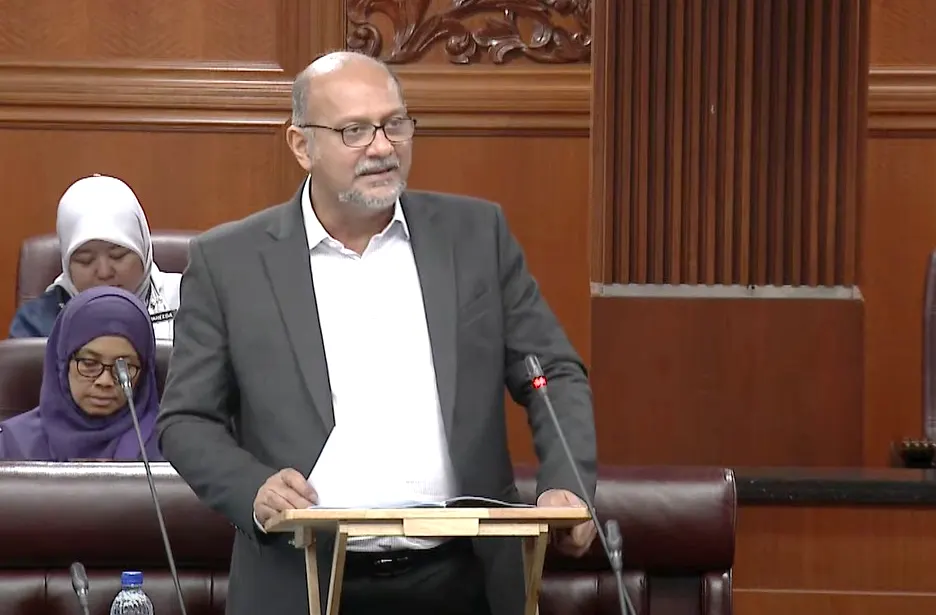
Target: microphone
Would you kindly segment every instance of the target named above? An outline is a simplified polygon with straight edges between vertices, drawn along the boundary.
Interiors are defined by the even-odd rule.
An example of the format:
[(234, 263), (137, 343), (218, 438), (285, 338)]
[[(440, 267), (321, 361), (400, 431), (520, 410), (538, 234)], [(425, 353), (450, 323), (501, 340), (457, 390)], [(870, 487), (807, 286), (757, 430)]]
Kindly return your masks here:
[(608, 558), (614, 574), (619, 604), (622, 615), (636, 615), (636, 611), (625, 590), (622, 575), (623, 560), (622, 549), (622, 535), (617, 520), (607, 520), (607, 530), (603, 529), (598, 520), (597, 513), (578, 470), (574, 456), (568, 444), (547, 390), (547, 381), (537, 356), (530, 354), (525, 357), (524, 362), (533, 388), (538, 392), (546, 407), (571, 467), (602, 546)]
[(69, 569), (73, 589), (77, 596), (83, 615), (90, 615), (88, 601), (89, 583), (85, 568), (81, 562), (73, 562)]
[(126, 398), (141, 451), (141, 456), (155, 509), (165, 552), (167, 557), (179, 604), (181, 615), (187, 615), (179, 578), (169, 540), (156, 490), (149, 460), (146, 451), (133, 398), (133, 390), (127, 364), (125, 358), (118, 358), (115, 362), (115, 367), (119, 384)]

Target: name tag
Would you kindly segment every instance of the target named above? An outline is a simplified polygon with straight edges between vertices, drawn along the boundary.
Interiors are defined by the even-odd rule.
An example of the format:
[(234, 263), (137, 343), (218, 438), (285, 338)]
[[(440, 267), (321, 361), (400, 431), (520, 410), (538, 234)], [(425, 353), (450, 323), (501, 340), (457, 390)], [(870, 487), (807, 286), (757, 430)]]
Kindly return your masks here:
[(176, 314), (177, 310), (168, 310), (170, 311), (159, 312), (151, 315), (151, 323), (157, 323), (162, 322), (174, 319)]

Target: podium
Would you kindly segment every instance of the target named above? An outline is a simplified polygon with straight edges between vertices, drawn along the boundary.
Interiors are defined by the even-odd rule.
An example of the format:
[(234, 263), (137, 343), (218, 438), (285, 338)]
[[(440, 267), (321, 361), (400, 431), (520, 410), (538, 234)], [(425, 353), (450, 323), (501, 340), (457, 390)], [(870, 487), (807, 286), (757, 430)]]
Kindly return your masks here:
[(272, 517), (265, 526), (266, 532), (290, 532), (294, 534), (293, 546), (305, 550), (310, 615), (322, 615), (321, 608), (315, 533), (322, 530), (336, 533), (326, 605), (326, 615), (338, 615), (347, 543), (349, 538), (365, 536), (385, 536), (435, 538), (476, 537), (522, 537), (526, 594), (525, 615), (536, 615), (544, 561), (550, 529), (573, 527), (591, 518), (586, 508), (568, 507), (444, 508), (438, 506), (395, 509), (351, 509), (317, 508), (286, 510)]

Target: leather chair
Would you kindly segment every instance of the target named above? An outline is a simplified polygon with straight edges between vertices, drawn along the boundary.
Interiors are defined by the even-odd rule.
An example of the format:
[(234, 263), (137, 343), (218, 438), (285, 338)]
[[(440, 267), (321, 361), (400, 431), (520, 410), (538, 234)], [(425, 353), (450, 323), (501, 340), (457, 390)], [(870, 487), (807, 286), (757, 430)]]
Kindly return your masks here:
[[(141, 463), (0, 463), (0, 613), (7, 615), (80, 614), (69, 576), (69, 565), (76, 560), (85, 564), (90, 583), (90, 614), (108, 615), (110, 603), (119, 590), (120, 571), (132, 569), (144, 571), (144, 588), (152, 600), (157, 614), (179, 613), (148, 485)], [(233, 528), (225, 519), (201, 504), (168, 463), (155, 463), (152, 470), (187, 603), (188, 615), (223, 614)]]
[[(91, 615), (105, 615), (118, 588), (121, 569), (136, 569), (144, 571), (144, 588), (153, 601), (156, 613), (177, 613), (174, 593), (143, 468), (136, 463), (0, 464), (0, 613), (7, 615), (44, 615), (54, 613), (79, 613), (67, 572), (71, 561), (82, 561), (89, 574)], [(638, 615), (731, 615), (731, 577), (735, 538), (736, 492), (732, 471), (713, 468), (649, 467), (645, 468), (606, 468), (601, 471), (596, 505), (600, 519), (616, 518), (624, 536), (625, 583)], [(190, 615), (222, 615), (225, 607), (230, 550), (234, 531), (227, 521), (200, 503), (167, 463), (154, 464), (158, 491)], [(596, 541), (595, 548), (578, 560), (548, 554), (540, 610), (542, 615), (618, 615), (619, 609), (609, 564)], [(530, 469), (518, 469), (518, 485), (525, 500), (532, 501), (535, 487)]]
[[(27, 238), (22, 244), (19, 255), (16, 287), (17, 297), (17, 306), (44, 293), (45, 290), (62, 271), (61, 256), (58, 239), (55, 234), (46, 234)], [(151, 231), (154, 259), (159, 269), (165, 272), (182, 273), (188, 262), (188, 243), (198, 233), (190, 231)]]
[[(46, 338), (0, 339), (0, 421), (34, 408), (38, 405), (41, 386), (43, 366), (46, 344)], [(164, 386), (172, 344), (167, 341), (157, 341), (157, 379), (160, 398)]]

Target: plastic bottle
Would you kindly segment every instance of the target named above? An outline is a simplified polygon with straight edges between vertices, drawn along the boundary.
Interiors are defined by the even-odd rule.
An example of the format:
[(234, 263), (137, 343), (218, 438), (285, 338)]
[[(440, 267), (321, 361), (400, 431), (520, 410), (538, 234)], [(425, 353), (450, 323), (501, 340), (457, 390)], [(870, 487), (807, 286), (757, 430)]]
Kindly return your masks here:
[(112, 603), (110, 610), (110, 615), (155, 615), (152, 603), (143, 590), (143, 573), (138, 571), (124, 571), (121, 575), (121, 589)]

